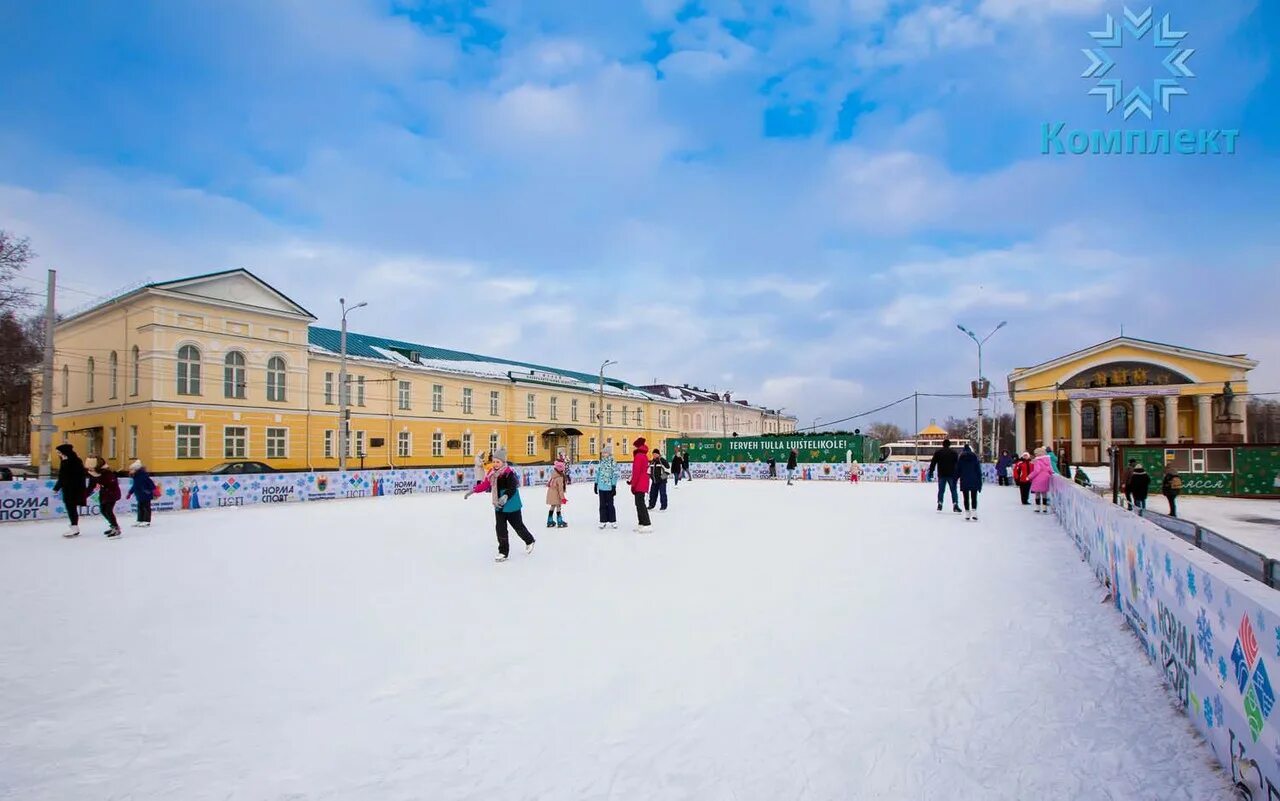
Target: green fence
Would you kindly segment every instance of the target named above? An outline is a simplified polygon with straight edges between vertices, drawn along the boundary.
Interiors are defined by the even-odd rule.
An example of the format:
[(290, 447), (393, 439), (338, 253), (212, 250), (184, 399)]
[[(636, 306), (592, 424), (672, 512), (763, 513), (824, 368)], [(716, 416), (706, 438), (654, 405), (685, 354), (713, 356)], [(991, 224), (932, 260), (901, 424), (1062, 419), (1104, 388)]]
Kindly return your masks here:
[(844, 463), (851, 453), (853, 459), (862, 462), (879, 462), (879, 440), (862, 435), (786, 435), (775, 437), (694, 438), (668, 439), (668, 450), (672, 452), (677, 447), (688, 454), (691, 462), (766, 462), (772, 458), (785, 465), (790, 449), (795, 448), (800, 463)]
[(1136, 459), (1151, 474), (1153, 483), (1152, 492), (1156, 494), (1167, 464), (1174, 465), (1183, 481), (1183, 493), (1193, 495), (1258, 497), (1280, 497), (1280, 445), (1240, 445), (1220, 444), (1216, 445), (1176, 445), (1123, 446), (1119, 456), (1122, 469), (1130, 459)]

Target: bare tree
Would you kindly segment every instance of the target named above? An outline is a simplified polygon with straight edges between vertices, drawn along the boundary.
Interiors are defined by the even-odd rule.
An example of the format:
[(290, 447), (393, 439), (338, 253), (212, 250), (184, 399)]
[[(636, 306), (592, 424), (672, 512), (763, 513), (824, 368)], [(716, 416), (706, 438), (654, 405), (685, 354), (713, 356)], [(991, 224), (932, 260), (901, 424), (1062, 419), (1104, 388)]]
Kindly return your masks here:
[(0, 313), (27, 305), (30, 301), (31, 292), (15, 287), (15, 279), (18, 273), (28, 265), (35, 256), (27, 239), (15, 237), (4, 230), (0, 228)]
[(1269, 400), (1262, 398), (1250, 398), (1247, 407), (1247, 417), (1248, 439), (1250, 443), (1272, 444), (1280, 443), (1280, 401)]
[(867, 435), (878, 440), (883, 444), (901, 441), (903, 437), (903, 432), (901, 428), (895, 424), (884, 422), (875, 422), (870, 425), (867, 430)]

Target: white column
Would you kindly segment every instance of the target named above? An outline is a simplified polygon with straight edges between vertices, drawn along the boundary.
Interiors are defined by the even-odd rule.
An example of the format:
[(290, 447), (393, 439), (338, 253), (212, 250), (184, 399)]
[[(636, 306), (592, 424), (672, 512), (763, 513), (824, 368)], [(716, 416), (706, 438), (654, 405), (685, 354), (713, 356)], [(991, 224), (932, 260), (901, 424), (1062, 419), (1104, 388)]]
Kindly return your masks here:
[(1213, 439), (1212, 414), (1212, 395), (1197, 395), (1196, 399), (1197, 403), (1197, 443), (1211, 443)]
[(1052, 446), (1054, 432), (1053, 427), (1053, 401), (1048, 400), (1040, 401), (1041, 423), (1041, 433), (1042, 445), (1047, 449)]
[(1240, 432), (1242, 443), (1248, 443), (1247, 404), (1243, 396), (1237, 395), (1233, 401), (1234, 410), (1233, 411), (1233, 416), (1239, 418), (1241, 427)]
[(1098, 420), (1099, 430), (1099, 449), (1100, 457), (1105, 461), (1107, 457), (1107, 450), (1111, 446), (1112, 432), (1112, 399), (1103, 397), (1099, 402)]
[(1082, 424), (1082, 401), (1077, 398), (1068, 400), (1070, 412), (1070, 426), (1071, 460), (1076, 465), (1083, 461)]
[(1147, 415), (1146, 406), (1147, 401), (1145, 397), (1135, 397), (1133, 400), (1133, 419), (1131, 422), (1133, 433), (1134, 442), (1137, 446), (1146, 444), (1147, 433), (1146, 428)]
[(1014, 403), (1015, 411), (1015, 449), (1019, 454), (1028, 451), (1026, 440), (1026, 403), (1022, 401), (1017, 401)]
[(1178, 408), (1179, 396), (1175, 395), (1165, 396), (1164, 402), (1165, 406), (1165, 438), (1166, 444), (1173, 445), (1177, 445), (1179, 440), (1178, 425)]

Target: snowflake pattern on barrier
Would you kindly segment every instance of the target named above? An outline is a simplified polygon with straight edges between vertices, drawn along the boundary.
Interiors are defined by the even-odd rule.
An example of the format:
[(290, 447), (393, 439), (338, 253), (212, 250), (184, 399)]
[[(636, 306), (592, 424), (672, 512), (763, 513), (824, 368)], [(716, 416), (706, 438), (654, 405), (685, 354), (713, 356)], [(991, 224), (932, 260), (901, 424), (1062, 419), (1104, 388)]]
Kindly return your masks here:
[(1193, 568), (1188, 567), (1187, 572), (1187, 588), (1192, 598), (1195, 598), (1197, 594), (1197, 588), (1195, 574)]
[(1197, 627), (1197, 641), (1207, 662), (1214, 657), (1213, 636), (1212, 629), (1205, 609), (1202, 607), (1198, 615), (1196, 623)]
[(1213, 603), (1214, 599), (1214, 594), (1211, 576), (1206, 573), (1203, 577), (1203, 585), (1202, 592), (1205, 598), (1209, 603)]

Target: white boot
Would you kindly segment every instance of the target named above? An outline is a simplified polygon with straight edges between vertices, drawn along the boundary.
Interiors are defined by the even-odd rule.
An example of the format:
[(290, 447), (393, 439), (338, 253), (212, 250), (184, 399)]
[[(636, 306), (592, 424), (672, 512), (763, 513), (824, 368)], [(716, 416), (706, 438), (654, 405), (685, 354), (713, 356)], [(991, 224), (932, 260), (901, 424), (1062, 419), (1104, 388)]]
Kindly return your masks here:
[(618, 529), (618, 525), (615, 521), (609, 524), (611, 530), (616, 530)]
[(69, 530), (62, 535), (65, 538), (73, 538), (79, 536), (79, 530), (78, 525), (72, 525)]
[(507, 561), (508, 557), (502, 554), (498, 554), (493, 561), (498, 562), (503, 562)]
[(528, 543), (525, 548), (526, 554), (531, 555), (534, 550), (534, 543)]
[(599, 530), (603, 530), (605, 529), (607, 524), (603, 522), (602, 521), (599, 525)]
[(971, 515), (970, 511), (966, 510), (964, 514), (965, 514), (965, 519), (966, 521), (971, 519)]

